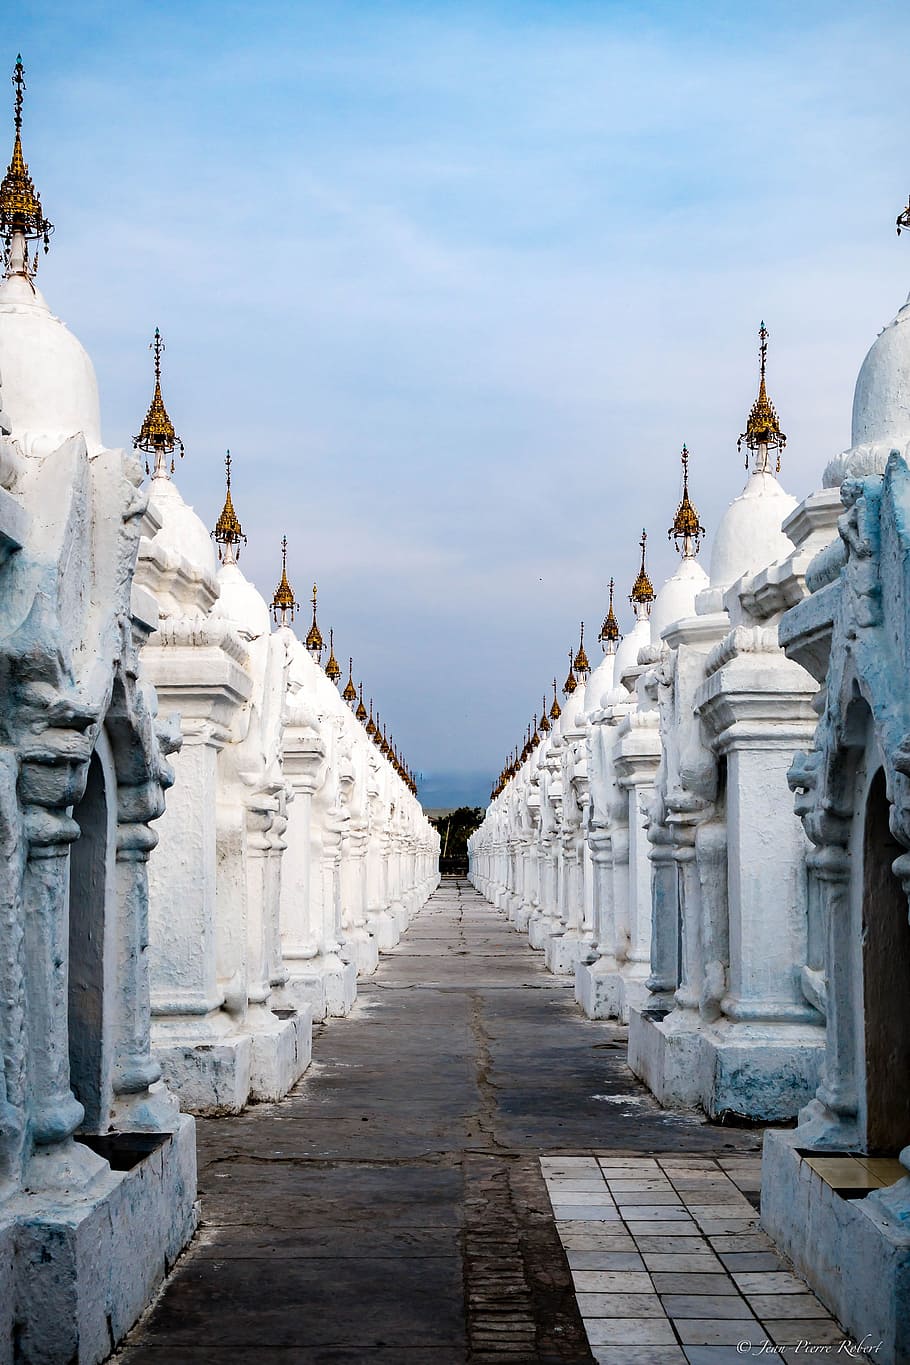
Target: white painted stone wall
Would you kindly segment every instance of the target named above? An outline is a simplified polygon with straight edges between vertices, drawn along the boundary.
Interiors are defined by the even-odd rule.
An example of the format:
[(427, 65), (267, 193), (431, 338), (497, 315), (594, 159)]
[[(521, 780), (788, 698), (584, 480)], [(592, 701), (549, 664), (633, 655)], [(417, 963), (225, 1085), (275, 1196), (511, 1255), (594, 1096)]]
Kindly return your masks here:
[(132, 1324), (195, 1227), (195, 1129), (162, 1083), (150, 1043), (147, 863), (173, 771), (166, 759), (181, 743), (177, 726), (159, 715), (155, 694), (139, 677), (140, 648), (156, 624), (155, 603), (131, 581), (147, 498), (136, 459), (102, 444), (95, 372), (81, 345), (51, 312), (30, 276), (22, 240), (14, 235), (8, 273), (0, 288), (0, 691), (0, 913), (3, 938), (0, 1101), (0, 1245), (7, 1270), (0, 1302), (0, 1355), (25, 1360), (100, 1361)]

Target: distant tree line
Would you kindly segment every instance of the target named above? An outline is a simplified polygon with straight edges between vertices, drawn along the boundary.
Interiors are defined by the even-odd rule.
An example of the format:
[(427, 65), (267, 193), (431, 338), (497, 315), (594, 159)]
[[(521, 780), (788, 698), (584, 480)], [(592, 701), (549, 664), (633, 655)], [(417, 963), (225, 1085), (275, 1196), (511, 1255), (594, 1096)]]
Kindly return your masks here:
[(440, 866), (443, 873), (466, 873), (468, 865), (467, 840), (481, 824), (485, 813), (483, 808), (463, 806), (445, 814), (429, 818), (440, 836)]

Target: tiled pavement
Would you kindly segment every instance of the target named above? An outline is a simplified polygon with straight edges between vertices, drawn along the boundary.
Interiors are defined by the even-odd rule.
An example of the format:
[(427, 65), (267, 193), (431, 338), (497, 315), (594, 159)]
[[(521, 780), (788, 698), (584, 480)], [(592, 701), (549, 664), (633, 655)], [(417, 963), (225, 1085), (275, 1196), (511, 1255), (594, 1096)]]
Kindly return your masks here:
[[(580, 1365), (595, 1359), (626, 1365), (725, 1361), (753, 1331), (791, 1341), (794, 1315), (803, 1338), (817, 1333), (825, 1314), (770, 1256), (748, 1198), (756, 1179), (760, 1134), (662, 1110), (626, 1066), (624, 1031), (608, 1021), (586, 1021), (574, 1003), (571, 980), (552, 976), (505, 919), (466, 884), (446, 880), (360, 993), (352, 1015), (315, 1031), (312, 1067), (287, 1100), (197, 1124), (203, 1225), (153, 1307), (117, 1353), (124, 1365), (405, 1365)], [(553, 1219), (539, 1154), (560, 1153), (544, 1162), (559, 1221)]]
[(541, 1168), (574, 1281), (578, 1303), (595, 1360), (604, 1365), (726, 1365), (748, 1358), (808, 1360), (827, 1345), (835, 1352), (845, 1335), (807, 1286), (780, 1257), (759, 1225), (755, 1206), (760, 1178), (760, 1158), (747, 1155), (730, 1157), (675, 1153), (650, 1157), (542, 1156)]

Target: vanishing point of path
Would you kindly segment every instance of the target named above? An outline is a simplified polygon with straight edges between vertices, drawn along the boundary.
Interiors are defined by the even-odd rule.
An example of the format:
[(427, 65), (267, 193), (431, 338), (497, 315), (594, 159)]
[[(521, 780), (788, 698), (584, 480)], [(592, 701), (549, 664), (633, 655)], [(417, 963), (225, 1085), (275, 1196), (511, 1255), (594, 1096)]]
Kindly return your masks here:
[(284, 1102), (253, 1107), (240, 1116), (198, 1121), (201, 1229), (156, 1302), (117, 1355), (127, 1365), (435, 1365), (592, 1361), (537, 1158), (542, 1154), (732, 1153), (758, 1150), (759, 1135), (710, 1125), (661, 1110), (624, 1064), (624, 1029), (586, 1020), (575, 1007), (571, 981), (553, 977), (506, 920), (463, 880), (446, 879), (372, 978), (361, 981), (353, 1014), (315, 1031), (312, 1067)]

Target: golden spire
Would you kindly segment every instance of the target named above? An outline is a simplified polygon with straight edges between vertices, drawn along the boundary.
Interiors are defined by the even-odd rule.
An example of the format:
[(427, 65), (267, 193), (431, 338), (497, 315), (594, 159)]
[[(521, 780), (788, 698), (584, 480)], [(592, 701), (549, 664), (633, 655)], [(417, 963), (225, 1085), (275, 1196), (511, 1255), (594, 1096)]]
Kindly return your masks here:
[[(37, 242), (43, 242), (44, 252), (48, 251), (53, 225), (45, 218), (38, 193), (35, 188), (23, 155), (21, 136), (24, 83), (24, 72), (21, 55), (17, 55), (12, 78), (15, 89), (14, 140), (12, 155), (6, 174), (0, 184), (0, 233), (5, 241), (4, 262), (9, 274), (21, 274), (28, 278), (37, 271), (38, 262)], [(27, 245), (30, 240), (36, 244), (33, 262), (29, 263)], [(14, 237), (22, 238), (19, 249), (14, 251)]]
[(699, 551), (702, 536), (705, 534), (704, 527), (700, 524), (697, 511), (689, 498), (688, 485), (688, 473), (689, 453), (684, 443), (681, 453), (681, 460), (683, 472), (683, 494), (677, 510), (673, 525), (668, 529), (668, 539), (673, 540), (678, 551), (686, 558), (694, 557)]
[(306, 649), (317, 663), (321, 663), (321, 657), (324, 647), (324, 642), (317, 621), (317, 586), (314, 582), (311, 601), (313, 612), (311, 626), (306, 636), (305, 645)]
[(579, 648), (575, 656), (573, 664), (574, 671), (584, 680), (590, 672), (590, 664), (584, 646), (584, 623), (582, 620), (580, 631), (580, 643)]
[(381, 749), (383, 741), (383, 736), (379, 724), (379, 713), (377, 708), (376, 717), (376, 722), (373, 737), (373, 742)]
[(537, 714), (535, 712), (533, 722), (533, 728), (531, 742), (531, 748), (538, 748), (541, 742), (538, 730)]
[(543, 734), (547, 734), (551, 728), (547, 712), (546, 691), (543, 696), (541, 716), (539, 728)]
[(376, 727), (373, 718), (373, 701), (370, 697), (369, 706), (369, 715), (366, 727), (366, 734), (372, 738), (376, 735)]
[(655, 596), (654, 588), (646, 571), (645, 562), (647, 532), (643, 529), (641, 539), (639, 543), (641, 550), (641, 566), (630, 595), (630, 601), (634, 606), (637, 620), (647, 619), (650, 614), (650, 608)]
[(367, 720), (367, 711), (363, 701), (363, 686), (361, 681), (359, 688), (359, 698), (358, 705), (355, 712), (355, 718), (362, 723)]
[(381, 739), (380, 740), (380, 750), (387, 758), (390, 753), (390, 745), (389, 747), (386, 731), (386, 725), (383, 723)]
[(271, 606), (274, 621), (278, 626), (290, 626), (298, 606), (287, 578), (286, 568), (287, 539), (285, 535), (282, 540), (282, 570), (280, 582), (274, 594)]
[(342, 694), (342, 699), (350, 706), (357, 701), (357, 690), (353, 682), (352, 673), (352, 666), (353, 664), (352, 657), (349, 657), (349, 676)]
[(555, 723), (560, 717), (561, 713), (561, 709), (558, 702), (557, 693), (557, 683), (555, 677), (553, 680), (553, 701), (549, 712), (550, 720)]
[(226, 564), (231, 564), (239, 559), (241, 542), (246, 544), (247, 540), (233, 506), (231, 491), (231, 457), (229, 449), (225, 457), (226, 475), (226, 498), (212, 535), (218, 546), (219, 560)]
[(154, 354), (155, 387), (153, 397), (139, 433), (133, 440), (134, 449), (139, 449), (156, 457), (152, 471), (146, 459), (146, 473), (152, 472), (153, 477), (168, 477), (168, 472), (173, 473), (175, 466), (173, 454), (179, 448), (180, 458), (184, 457), (184, 444), (177, 435), (163, 401), (160, 382), (161, 370), (161, 356), (165, 348), (159, 329), (155, 328), (154, 338), (148, 347)]
[(902, 230), (906, 229), (910, 230), (910, 199), (908, 199), (908, 204), (898, 216), (896, 221), (897, 229), (897, 236), (901, 235)]
[(330, 651), (328, 660), (325, 669), (325, 673), (336, 686), (341, 674), (340, 667), (334, 655), (333, 644), (333, 630), (330, 629)]
[[(766, 392), (766, 369), (768, 332), (762, 320), (759, 331), (760, 349), (760, 382), (758, 396), (749, 413), (746, 430), (738, 439), (738, 450), (745, 443), (748, 449), (753, 452), (755, 472), (769, 472), (768, 454), (772, 450), (777, 450), (776, 472), (780, 473), (780, 453), (786, 445), (786, 436), (782, 433), (776, 411)], [(745, 463), (748, 469), (748, 455)]]
[(525, 742), (520, 757), (520, 763), (523, 763), (529, 755), (531, 751), (530, 726), (528, 726), (526, 730)]
[(568, 696), (575, 692), (577, 688), (577, 681), (574, 675), (573, 666), (574, 662), (573, 653), (570, 649), (568, 656), (569, 660), (569, 671), (563, 687), (564, 696)]
[(609, 585), (609, 605), (608, 612), (603, 621), (598, 638), (605, 654), (615, 654), (618, 641), (622, 639), (614, 609), (614, 580), (612, 576)]

